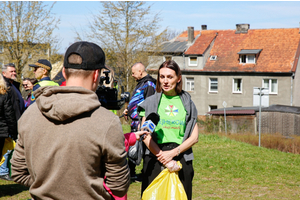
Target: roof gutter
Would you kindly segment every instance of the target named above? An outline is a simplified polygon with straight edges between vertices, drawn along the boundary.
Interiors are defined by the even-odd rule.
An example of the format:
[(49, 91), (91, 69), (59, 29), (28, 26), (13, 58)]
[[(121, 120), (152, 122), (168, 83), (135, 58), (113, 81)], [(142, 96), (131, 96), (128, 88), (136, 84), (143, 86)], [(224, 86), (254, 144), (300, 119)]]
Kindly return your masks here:
[(293, 69), (292, 67), (292, 72), (296, 72), (297, 67), (299, 59), (300, 53), (300, 39), (298, 45), (298, 46), (295, 57), (294, 62)]

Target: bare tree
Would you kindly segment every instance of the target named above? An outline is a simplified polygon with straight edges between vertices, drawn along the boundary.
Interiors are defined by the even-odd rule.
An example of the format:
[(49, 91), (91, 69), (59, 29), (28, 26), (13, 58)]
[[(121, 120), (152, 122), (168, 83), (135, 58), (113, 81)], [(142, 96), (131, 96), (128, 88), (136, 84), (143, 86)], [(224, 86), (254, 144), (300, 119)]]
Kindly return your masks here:
[(2, 45), (3, 52), (1, 56), (4, 62), (13, 62), (15, 65), (19, 80), (23, 75), (28, 76), (28, 62), (33, 62), (41, 58), (51, 59), (51, 52), (55, 54), (57, 51), (58, 39), (53, 34), (53, 32), (57, 27), (60, 20), (55, 18), (51, 12), (55, 2), (50, 7), (45, 5), (42, 1), (2, 1), (0, 5), (0, 45)]
[(127, 91), (131, 90), (135, 84), (133, 84), (133, 79), (129, 79), (131, 72), (131, 66), (136, 62), (142, 62), (147, 66), (148, 58), (148, 53), (150, 49), (157, 48), (162, 39), (165, 30), (159, 32), (159, 23), (161, 20), (158, 13), (156, 14), (151, 13), (151, 5), (146, 5), (149, 3), (142, 1), (104, 1), (106, 2), (101, 2), (102, 8), (100, 12), (94, 15), (94, 19), (90, 24), (90, 32), (86, 34), (88, 38), (101, 45), (106, 53), (107, 59), (107, 65), (113, 68), (118, 79), (121, 79), (127, 87)]

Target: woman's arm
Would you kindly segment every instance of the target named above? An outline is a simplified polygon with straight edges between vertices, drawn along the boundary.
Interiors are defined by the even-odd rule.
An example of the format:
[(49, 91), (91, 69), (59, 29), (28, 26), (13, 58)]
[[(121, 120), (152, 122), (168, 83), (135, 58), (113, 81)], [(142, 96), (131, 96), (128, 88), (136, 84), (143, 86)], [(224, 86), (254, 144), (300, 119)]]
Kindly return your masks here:
[[(149, 134), (143, 141), (147, 147), (153, 154), (157, 156), (157, 154), (161, 152), (161, 150), (158, 146), (153, 140), (151, 135)], [(146, 118), (144, 117), (143, 116), (141, 124), (143, 124), (144, 123)]]
[(180, 145), (178, 147), (168, 151), (161, 151), (157, 154), (155, 154), (160, 162), (165, 165), (169, 162), (176, 156), (192, 147), (192, 146), (198, 142), (198, 137), (199, 133), (198, 132), (198, 128), (197, 123), (196, 123), (192, 132), (191, 136), (188, 138)]

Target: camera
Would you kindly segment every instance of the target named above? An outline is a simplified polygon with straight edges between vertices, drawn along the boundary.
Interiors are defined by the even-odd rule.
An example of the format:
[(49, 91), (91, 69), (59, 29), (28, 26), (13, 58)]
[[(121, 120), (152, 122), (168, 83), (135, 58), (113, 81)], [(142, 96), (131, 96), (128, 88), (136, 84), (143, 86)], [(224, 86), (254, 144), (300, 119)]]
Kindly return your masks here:
[(96, 93), (101, 104), (101, 105), (107, 109), (112, 110), (120, 110), (126, 102), (129, 102), (130, 98), (130, 93), (128, 92), (124, 92), (124, 88), (125, 87), (121, 86), (121, 92), (120, 99), (118, 99), (118, 86), (114, 87), (115, 81), (112, 84), (111, 81), (113, 80), (113, 76), (111, 75), (111, 71), (107, 69), (108, 70), (103, 71), (103, 76), (100, 76), (100, 80), (99, 85), (96, 91)]

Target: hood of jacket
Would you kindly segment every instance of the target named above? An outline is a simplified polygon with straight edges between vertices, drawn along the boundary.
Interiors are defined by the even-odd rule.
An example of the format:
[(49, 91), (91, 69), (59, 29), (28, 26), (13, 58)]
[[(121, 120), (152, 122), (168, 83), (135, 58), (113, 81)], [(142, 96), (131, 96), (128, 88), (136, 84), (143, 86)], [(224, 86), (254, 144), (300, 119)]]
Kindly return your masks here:
[(82, 87), (72, 86), (62, 86), (64, 87), (56, 86), (46, 86), (40, 88), (33, 93), (36, 98), (36, 104), (41, 113), (47, 117), (53, 120), (60, 121), (64, 121), (71, 118), (75, 117), (83, 113), (91, 111), (97, 108), (101, 105), (95, 92), (89, 90)]

